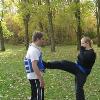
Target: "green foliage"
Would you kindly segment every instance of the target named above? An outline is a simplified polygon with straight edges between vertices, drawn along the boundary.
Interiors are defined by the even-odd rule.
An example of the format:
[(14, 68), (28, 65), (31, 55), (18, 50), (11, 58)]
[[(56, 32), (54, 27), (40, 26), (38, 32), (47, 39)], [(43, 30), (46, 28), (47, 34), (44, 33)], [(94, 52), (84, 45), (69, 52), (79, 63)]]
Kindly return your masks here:
[[(19, 45), (19, 46), (6, 45), (6, 51), (4, 52), (0, 52), (0, 91), (0, 100), (12, 100), (16, 99), (23, 100), (27, 100), (27, 96), (28, 98), (31, 94), (30, 85), (28, 80), (27, 80), (25, 71), (23, 65), (23, 59), (26, 53), (24, 46)], [(59, 70), (52, 70), (46, 69), (46, 73), (44, 74), (45, 84), (45, 100), (75, 100), (75, 97), (74, 76), (66, 72)], [(94, 47), (97, 54), (97, 59), (94, 66), (91, 74), (90, 74), (84, 87), (87, 100), (99, 100), (100, 98), (99, 91), (100, 93), (100, 87), (99, 89), (100, 83), (100, 67), (99, 69), (100, 63), (100, 48), (97, 48), (95, 45)], [(75, 61), (76, 59), (77, 53), (76, 55), (77, 50), (75, 45), (73, 46), (57, 46), (56, 48), (56, 52), (51, 54), (50, 47), (46, 47), (42, 48), (43, 52), (43, 59), (46, 61), (55, 60), (59, 60), (66, 59), (71, 61)]]
[(23, 1), (23, 0), (19, 2), (18, 7), (18, 11), (21, 15), (23, 18), (28, 14), (36, 13), (36, 9), (37, 9), (35, 5), (33, 4), (36, 2), (31, 0), (27, 1)]
[(24, 35), (23, 29), (22, 20), (18, 14), (13, 15), (12, 13), (12, 17), (10, 14), (5, 14), (5, 19), (4, 17), (5, 22), (3, 22), (3, 25), (4, 35), (7, 40), (9, 40), (10, 43), (13, 43), (16, 44), (24, 41), (22, 40)]
[(96, 9), (94, 2), (90, 1), (84, 1), (86, 2), (82, 3), (81, 7), (82, 7), (81, 11), (82, 9), (82, 16), (86, 17), (90, 15), (90, 14), (94, 14)]
[(96, 38), (97, 34), (96, 33), (92, 31), (93, 32), (89, 31), (91, 32), (87, 32), (82, 35), (89, 36), (91, 38)]
[[(87, 1), (89, 0), (81, 1), (81, 4), (77, 4), (77, 5), (71, 0), (51, 0), (50, 3), (50, 7), (52, 11), (53, 15), (52, 17), (53, 17), (54, 32), (55, 38), (56, 43), (72, 43), (76, 42), (76, 23), (75, 12), (77, 7), (80, 7), (81, 13), (81, 22), (82, 30), (85, 32), (83, 33), (87, 33), (92, 36), (90, 37), (95, 37), (96, 35), (96, 25), (95, 10), (95, 6), (93, 1)], [(48, 11), (48, 7), (45, 0), (41, 0), (41, 4), (38, 4), (38, 0), (25, 0), (27, 1), (21, 0), (22, 1), (14, 0), (7, 0), (7, 2), (5, 2), (5, 9), (6, 7), (5, 14), (5, 19), (9, 19), (7, 18), (10, 16), (11, 19), (7, 20), (9, 21), (4, 21), (7, 23), (8, 27), (7, 27), (10, 33), (11, 32), (14, 34), (17, 33), (20, 39), (23, 40), (24, 34), (23, 20), (28, 13), (30, 15), (29, 22), (29, 26), (28, 31), (29, 29), (29, 36), (31, 41), (31, 36), (34, 31), (36, 30), (41, 31), (41, 30), (47, 33), (48, 40), (50, 35), (49, 33), (48, 35), (48, 16), (47, 18)], [(16, 12), (15, 13), (11, 12), (11, 11), (14, 6), (16, 8)], [(42, 30), (41, 27), (39, 25), (40, 22), (42, 26)], [(11, 31), (12, 29), (14, 31)], [(10, 28), (8, 28), (9, 26)], [(9, 13), (9, 16), (8, 15)], [(93, 34), (90, 34), (91, 33)], [(59, 41), (60, 40), (62, 41)]]
[(8, 39), (9, 39), (9, 36), (10, 38), (13, 34), (13, 33), (9, 31), (6, 25), (6, 22), (2, 22), (3, 33), (5, 38)]

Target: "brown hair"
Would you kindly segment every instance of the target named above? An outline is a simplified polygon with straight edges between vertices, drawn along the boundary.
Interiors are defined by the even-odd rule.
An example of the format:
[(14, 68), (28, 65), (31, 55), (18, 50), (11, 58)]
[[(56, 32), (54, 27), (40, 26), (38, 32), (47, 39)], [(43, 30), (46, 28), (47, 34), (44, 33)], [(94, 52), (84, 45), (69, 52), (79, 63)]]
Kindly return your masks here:
[(43, 33), (41, 32), (34, 32), (32, 38), (33, 43), (34, 42), (38, 39), (41, 39), (43, 37)]

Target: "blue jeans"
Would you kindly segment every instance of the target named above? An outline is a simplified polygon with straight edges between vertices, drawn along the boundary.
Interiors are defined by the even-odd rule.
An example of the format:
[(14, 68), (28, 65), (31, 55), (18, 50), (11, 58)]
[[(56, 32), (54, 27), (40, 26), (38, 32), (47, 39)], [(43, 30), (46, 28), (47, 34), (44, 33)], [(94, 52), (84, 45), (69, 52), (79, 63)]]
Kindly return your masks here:
[(88, 75), (87, 75), (80, 70), (76, 65), (76, 63), (70, 61), (64, 60), (60, 61), (56, 61), (45, 63), (47, 62), (43, 62), (47, 69), (58, 69), (69, 72), (70, 73), (74, 75), (75, 75), (75, 84), (76, 96), (76, 100), (85, 100), (84, 90), (83, 87), (86, 81)]

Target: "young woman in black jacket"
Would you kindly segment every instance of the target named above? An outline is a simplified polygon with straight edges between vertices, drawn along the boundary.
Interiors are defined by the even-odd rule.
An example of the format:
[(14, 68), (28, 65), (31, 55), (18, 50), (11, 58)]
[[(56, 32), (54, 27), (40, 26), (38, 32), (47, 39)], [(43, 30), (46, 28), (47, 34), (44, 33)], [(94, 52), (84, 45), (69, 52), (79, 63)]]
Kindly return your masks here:
[(94, 63), (95, 63), (96, 55), (96, 54), (93, 49), (92, 46), (92, 40), (88, 37), (83, 37), (81, 40), (81, 44), (80, 51), (78, 55), (76, 63), (74, 62), (69, 61), (65, 60), (58, 61), (44, 62), (43, 62), (47, 69), (58, 69), (66, 71), (72, 73), (74, 76), (75, 74), (75, 82), (76, 96), (76, 100), (85, 100), (84, 90), (83, 87), (86, 81), (87, 77), (90, 73)]

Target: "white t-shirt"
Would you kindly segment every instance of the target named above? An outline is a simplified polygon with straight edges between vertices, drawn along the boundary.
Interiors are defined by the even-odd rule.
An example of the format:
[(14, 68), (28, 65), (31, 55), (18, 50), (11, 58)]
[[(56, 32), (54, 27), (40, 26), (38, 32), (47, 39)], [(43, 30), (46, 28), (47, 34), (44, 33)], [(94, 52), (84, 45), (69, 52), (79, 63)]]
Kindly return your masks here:
[[(31, 59), (31, 62), (35, 60), (39, 60), (39, 58), (41, 54), (41, 49), (39, 47), (32, 43), (29, 47), (27, 52), (26, 57), (27, 58)], [(30, 79), (37, 79), (37, 76), (35, 72), (30, 72), (32, 73), (27, 73), (27, 78)]]

